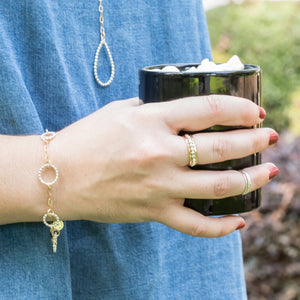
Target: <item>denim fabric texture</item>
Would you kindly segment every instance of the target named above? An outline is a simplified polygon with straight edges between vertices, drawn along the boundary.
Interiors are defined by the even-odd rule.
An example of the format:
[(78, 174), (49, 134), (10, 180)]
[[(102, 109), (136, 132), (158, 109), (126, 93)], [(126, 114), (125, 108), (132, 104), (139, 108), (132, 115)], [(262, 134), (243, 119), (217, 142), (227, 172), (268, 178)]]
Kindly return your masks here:
[[(93, 60), (99, 41), (98, 0), (1, 0), (0, 5), (0, 133), (16, 135), (41, 134), (46, 129), (57, 131), (86, 116), (112, 101), (138, 96), (138, 70), (142, 67), (153, 64), (199, 62), (204, 58), (211, 57), (209, 39), (201, 0), (138, 0), (132, 1), (118, 0), (103, 0), (106, 38), (115, 62), (116, 74), (113, 83), (107, 88), (99, 87), (93, 77)], [(42, 223), (25, 223), (0, 226), (0, 300), (71, 299), (116, 299), (129, 300), (174, 299), (237, 300), (246, 299), (240, 236), (238, 232), (222, 238), (212, 239), (196, 238), (182, 234), (155, 222), (136, 224), (104, 224), (85, 221), (72, 221), (67, 223), (60, 236), (57, 255), (52, 253), (49, 231)], [(100, 55), (100, 78), (104, 80), (109, 77), (108, 60), (103, 51)]]

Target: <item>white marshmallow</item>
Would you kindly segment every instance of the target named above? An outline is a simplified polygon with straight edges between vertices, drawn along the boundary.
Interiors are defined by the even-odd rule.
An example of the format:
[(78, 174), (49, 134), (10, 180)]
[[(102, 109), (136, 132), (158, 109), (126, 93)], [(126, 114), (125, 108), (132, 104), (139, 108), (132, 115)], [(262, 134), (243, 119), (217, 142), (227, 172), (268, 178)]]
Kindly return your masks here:
[(187, 70), (183, 72), (187, 73), (190, 73), (197, 72), (197, 71), (196, 67), (192, 67)]
[(229, 66), (235, 67), (234, 68), (234, 70), (240, 70), (244, 69), (244, 66), (237, 55), (232, 56), (229, 60), (228, 60), (226, 64)]
[[(216, 64), (208, 59), (208, 58), (203, 59), (200, 65), (196, 67), (192, 67), (187, 70), (184, 71), (184, 73), (205, 72), (229, 71), (234, 71), (243, 70), (244, 66), (237, 55), (233, 55), (226, 63), (220, 64)], [(173, 66), (167, 66), (160, 70), (158, 69), (152, 69), (151, 71), (171, 72), (172, 73), (180, 73), (180, 71), (177, 67)]]
[(179, 69), (177, 67), (173, 66), (168, 66), (164, 67), (161, 71), (163, 72), (167, 72), (180, 73)]
[(237, 55), (233, 55), (226, 63), (220, 64), (216, 64), (212, 62), (205, 58), (197, 68), (197, 71), (204, 72), (224, 71), (232, 71), (243, 70), (244, 68), (244, 66)]

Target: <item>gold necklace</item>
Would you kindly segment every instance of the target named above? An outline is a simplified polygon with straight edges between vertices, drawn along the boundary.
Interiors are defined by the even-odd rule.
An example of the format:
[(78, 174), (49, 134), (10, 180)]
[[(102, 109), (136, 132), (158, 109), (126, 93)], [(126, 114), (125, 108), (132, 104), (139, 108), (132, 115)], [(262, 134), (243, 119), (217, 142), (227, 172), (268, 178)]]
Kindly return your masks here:
[[(109, 86), (112, 82), (114, 78), (115, 72), (115, 67), (113, 59), (109, 48), (105, 40), (105, 33), (104, 24), (103, 9), (102, 0), (99, 0), (99, 9), (98, 7), (99, 12), (100, 32), (100, 42), (96, 51), (94, 62), (94, 76), (97, 82), (101, 87), (105, 87)], [(106, 50), (108, 55), (111, 67), (111, 72), (110, 77), (107, 82), (103, 82), (99, 79), (98, 74), (98, 64), (99, 54), (103, 46), (107, 49)]]

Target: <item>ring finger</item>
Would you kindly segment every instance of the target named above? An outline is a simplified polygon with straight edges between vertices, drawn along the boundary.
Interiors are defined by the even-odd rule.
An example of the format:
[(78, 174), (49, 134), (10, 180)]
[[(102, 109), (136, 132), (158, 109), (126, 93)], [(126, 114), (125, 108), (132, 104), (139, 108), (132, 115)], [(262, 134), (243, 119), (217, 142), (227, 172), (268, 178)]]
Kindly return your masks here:
[[(232, 170), (228, 171), (211, 171), (191, 170), (186, 168), (177, 173), (179, 177), (172, 179), (181, 184), (176, 184), (173, 190), (175, 198), (207, 199), (217, 199), (224, 198), (241, 194), (245, 191), (246, 187), (245, 178), (241, 172)], [(267, 183), (278, 174), (278, 169), (273, 163), (266, 163), (264, 164), (244, 169), (249, 176), (250, 185), (251, 185), (250, 191), (253, 191), (261, 187)]]

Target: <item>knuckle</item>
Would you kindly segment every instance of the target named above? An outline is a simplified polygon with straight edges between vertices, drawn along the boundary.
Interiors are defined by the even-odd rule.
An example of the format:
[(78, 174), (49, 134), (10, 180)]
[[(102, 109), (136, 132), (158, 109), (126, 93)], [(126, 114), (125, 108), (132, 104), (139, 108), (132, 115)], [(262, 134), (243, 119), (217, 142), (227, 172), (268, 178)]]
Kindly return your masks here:
[(255, 190), (267, 183), (266, 178), (264, 175), (264, 171), (263, 170), (259, 168), (260, 169), (249, 171), (247, 170), (249, 174), (250, 178), (251, 186), (251, 190)]
[(203, 237), (207, 235), (207, 233), (204, 226), (202, 225), (204, 224), (200, 224), (196, 223), (198, 224), (194, 224), (191, 231), (191, 235), (194, 237)]
[(218, 229), (216, 233), (216, 237), (221, 237), (227, 235), (229, 233), (225, 225), (226, 224), (220, 224)]
[(229, 141), (228, 140), (221, 137), (216, 137), (213, 142), (213, 150), (212, 155), (213, 153), (213, 159), (216, 161), (225, 161), (228, 156), (231, 150), (231, 145)]
[(249, 100), (245, 101), (245, 102), (243, 106), (243, 110), (242, 110), (240, 115), (242, 120), (243, 120), (245, 126), (249, 127), (252, 126), (257, 123), (257, 109), (255, 104)]
[(143, 117), (143, 112), (141, 109), (140, 111), (138, 107), (127, 107), (126, 113), (129, 120), (136, 121), (134, 122), (142, 120), (144, 116)]
[(229, 193), (230, 189), (230, 180), (228, 176), (227, 175), (223, 175), (216, 179), (216, 180), (213, 185), (213, 194), (215, 198), (221, 198), (225, 196)]
[(115, 109), (113, 108), (117, 109), (122, 103), (123, 105), (124, 100), (116, 100), (111, 102), (110, 102), (105, 105), (104, 107), (107, 109), (109, 108), (110, 109)]
[(103, 107), (105, 108), (112, 108), (119, 104), (119, 100), (115, 101), (112, 101), (108, 103)]
[(142, 143), (140, 143), (136, 150), (137, 151), (136, 156), (137, 157), (138, 157), (140, 162), (146, 164), (152, 164), (160, 162), (164, 160), (168, 160), (171, 156), (171, 154), (168, 150), (167, 148), (163, 147), (163, 145), (156, 143), (153, 141), (145, 141)]
[(204, 96), (208, 107), (211, 114), (215, 115), (220, 113), (223, 109), (222, 101), (221, 100), (219, 96), (215, 95), (206, 95), (208, 96)]
[(225, 224), (222, 224), (221, 222), (215, 226), (213, 231), (209, 231), (208, 233), (208, 227), (203, 224), (195, 224), (192, 229), (191, 234), (192, 236), (197, 237), (221, 237), (226, 235), (229, 233), (227, 228)]
[(261, 151), (263, 147), (263, 141), (264, 141), (261, 137), (261, 136), (255, 134), (253, 139), (252, 146), (252, 153), (257, 153)]

